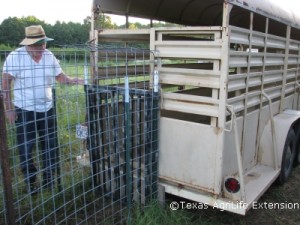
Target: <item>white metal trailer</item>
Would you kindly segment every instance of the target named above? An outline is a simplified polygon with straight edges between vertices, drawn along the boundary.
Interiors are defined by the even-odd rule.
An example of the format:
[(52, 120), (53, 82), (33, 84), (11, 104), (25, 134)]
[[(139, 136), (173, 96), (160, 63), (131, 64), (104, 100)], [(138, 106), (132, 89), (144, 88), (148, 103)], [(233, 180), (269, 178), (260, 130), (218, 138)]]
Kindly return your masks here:
[(299, 119), (299, 99), (300, 25), (300, 16), (295, 14), (292, 9), (279, 7), (270, 0), (209, 0), (122, 0), (95, 0), (93, 4), (93, 15), (101, 12), (159, 20), (182, 25), (166, 28), (152, 28), (141, 30), (104, 30), (97, 33), (92, 25), (91, 40), (107, 41), (121, 40), (127, 43), (134, 40), (149, 43), (150, 49), (156, 54), (150, 59), (158, 61), (159, 65), (151, 69), (159, 71), (159, 78), (162, 88), (160, 129), (159, 181), (166, 192), (211, 206), (244, 215), (276, 179), (283, 184), (288, 178), (294, 165), (299, 164), (299, 142), (300, 138)]

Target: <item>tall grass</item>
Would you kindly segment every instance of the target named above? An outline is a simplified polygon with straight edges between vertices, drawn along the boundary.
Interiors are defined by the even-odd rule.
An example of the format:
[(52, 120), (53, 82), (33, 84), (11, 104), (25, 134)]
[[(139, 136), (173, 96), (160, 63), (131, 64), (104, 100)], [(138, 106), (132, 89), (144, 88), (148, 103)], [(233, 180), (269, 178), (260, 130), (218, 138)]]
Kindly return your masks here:
[(187, 225), (205, 225), (210, 224), (209, 219), (200, 217), (193, 213), (182, 210), (172, 211), (167, 205), (164, 207), (160, 205), (157, 201), (153, 201), (147, 206), (143, 208), (141, 207), (136, 207), (134, 210), (131, 225)]
[[(85, 97), (84, 90), (82, 86), (75, 86), (57, 85), (56, 90), (56, 108), (58, 127), (58, 134), (59, 142), (60, 146), (65, 147), (65, 151), (76, 150), (82, 148), (80, 140), (76, 140), (75, 136), (76, 132), (75, 128), (77, 124), (81, 124), (85, 122), (86, 114), (86, 110)], [(69, 149), (70, 145), (73, 148)], [(68, 144), (72, 143), (72, 145)]]

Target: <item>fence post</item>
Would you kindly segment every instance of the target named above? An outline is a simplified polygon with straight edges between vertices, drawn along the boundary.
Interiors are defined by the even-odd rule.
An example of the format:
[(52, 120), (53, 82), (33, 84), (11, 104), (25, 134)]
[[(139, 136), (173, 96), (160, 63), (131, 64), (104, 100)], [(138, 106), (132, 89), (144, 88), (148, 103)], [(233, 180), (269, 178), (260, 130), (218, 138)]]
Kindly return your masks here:
[(55, 136), (55, 144), (56, 148), (55, 153), (55, 164), (57, 180), (57, 186), (59, 191), (63, 190), (62, 189), (61, 182), (61, 172), (60, 163), (59, 148), (58, 137), (58, 133), (57, 114), (57, 101), (56, 88), (54, 88), (52, 89), (53, 99), (54, 99), (53, 102), (54, 116)]
[(13, 202), (12, 186), (10, 170), (9, 162), (9, 158), (7, 141), (6, 124), (5, 117), (4, 100), (2, 92), (0, 92), (0, 156), (2, 171), (2, 177), (4, 189), (5, 206), (6, 208), (7, 221), (9, 225), (15, 225), (14, 207)]
[(126, 157), (125, 155), (126, 161), (126, 189), (127, 201), (128, 213), (129, 213), (128, 217), (127, 224), (131, 224), (131, 202), (132, 200), (131, 195), (132, 191), (131, 184), (132, 177), (131, 176), (131, 147), (130, 122), (131, 122), (130, 115), (130, 106), (129, 87), (129, 79), (126, 75), (125, 80), (125, 131), (126, 137), (125, 135), (126, 146), (125, 151)]

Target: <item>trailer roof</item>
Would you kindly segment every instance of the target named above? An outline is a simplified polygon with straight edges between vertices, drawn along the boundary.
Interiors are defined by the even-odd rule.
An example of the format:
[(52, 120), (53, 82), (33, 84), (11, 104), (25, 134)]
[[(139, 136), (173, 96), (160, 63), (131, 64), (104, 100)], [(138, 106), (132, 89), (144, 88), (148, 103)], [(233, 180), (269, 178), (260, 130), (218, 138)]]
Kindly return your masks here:
[[(93, 0), (94, 7), (100, 7), (101, 12), (113, 14), (137, 17), (156, 20), (185, 25), (212, 26), (222, 24), (222, 17), (223, 3), (224, 1), (238, 6), (231, 14), (231, 24), (243, 20), (245, 24), (249, 24), (249, 16), (245, 16), (245, 9), (252, 11), (258, 14), (263, 15), (291, 26), (300, 29), (300, 15), (297, 15), (293, 9), (286, 7), (282, 7), (271, 0)], [(254, 23), (260, 23), (259, 19)], [(263, 21), (263, 17), (259, 18)], [(266, 22), (262, 21), (263, 25)]]

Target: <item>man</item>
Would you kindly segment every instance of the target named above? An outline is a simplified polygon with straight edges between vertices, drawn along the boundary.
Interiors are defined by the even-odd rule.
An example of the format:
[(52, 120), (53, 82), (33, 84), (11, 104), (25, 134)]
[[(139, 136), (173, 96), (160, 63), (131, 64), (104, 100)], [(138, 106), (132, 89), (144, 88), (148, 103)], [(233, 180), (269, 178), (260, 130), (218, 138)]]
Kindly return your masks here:
[[(25, 39), (20, 43), (21, 47), (10, 53), (6, 59), (3, 67), (2, 82), (2, 90), (4, 95), (5, 107), (5, 114), (7, 119), (10, 124), (16, 124), (17, 139), (21, 170), (24, 176), (29, 193), (34, 194), (39, 190), (36, 186), (37, 172), (32, 155), (33, 148), (38, 145), (38, 140), (40, 140), (40, 150), (42, 158), (43, 168), (43, 187), (48, 188), (52, 188), (54, 184), (54, 175), (57, 162), (56, 158), (57, 142), (56, 138), (55, 113), (53, 107), (52, 90), (55, 80), (64, 84), (84, 84), (83, 79), (71, 78), (64, 74), (56, 58), (50, 51), (46, 49), (46, 42), (54, 40), (45, 36), (44, 30), (41, 25), (30, 26), (25, 28)], [(11, 91), (13, 83), (13, 99)]]

